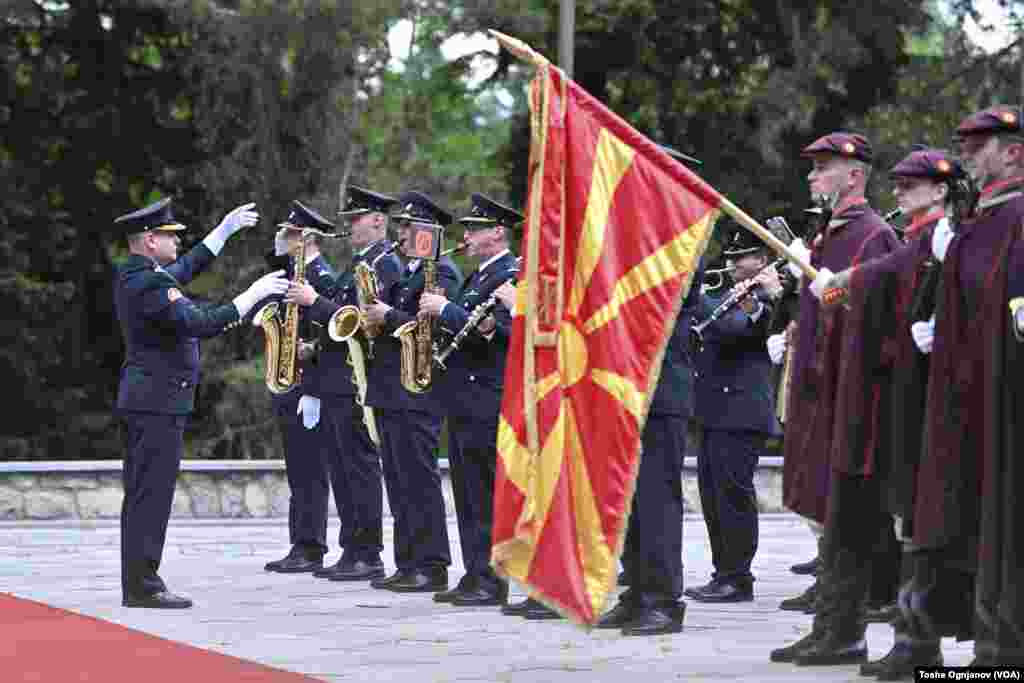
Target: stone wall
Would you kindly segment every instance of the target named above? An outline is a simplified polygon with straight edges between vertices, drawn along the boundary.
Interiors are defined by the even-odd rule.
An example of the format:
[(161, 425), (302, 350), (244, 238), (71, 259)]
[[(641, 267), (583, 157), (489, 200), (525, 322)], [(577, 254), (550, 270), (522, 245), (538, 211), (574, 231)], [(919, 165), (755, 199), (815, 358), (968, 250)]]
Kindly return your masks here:
[[(0, 520), (118, 519), (123, 495), (119, 461), (37, 462), (0, 463)], [(183, 461), (174, 500), (172, 516), (176, 518), (272, 518), (287, 516), (289, 493), (283, 460), (207, 461)], [(781, 512), (781, 458), (763, 458), (755, 475), (760, 507), (765, 512)], [(687, 457), (683, 485), (687, 511), (700, 512), (700, 504), (696, 478), (695, 459)], [(449, 514), (455, 514), (446, 461), (442, 461), (445, 500)]]

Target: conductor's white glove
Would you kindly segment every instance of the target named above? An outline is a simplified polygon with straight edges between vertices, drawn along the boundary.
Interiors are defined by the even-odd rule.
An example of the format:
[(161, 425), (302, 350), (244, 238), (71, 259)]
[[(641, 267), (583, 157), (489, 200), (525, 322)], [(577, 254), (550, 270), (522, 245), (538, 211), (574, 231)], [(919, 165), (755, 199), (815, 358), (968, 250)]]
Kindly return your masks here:
[(218, 226), (211, 231), (203, 240), (204, 245), (215, 255), (219, 254), (227, 240), (239, 230), (257, 223), (259, 219), (259, 214), (252, 210), (256, 203), (248, 203), (235, 208), (224, 217)]
[(933, 233), (931, 246), (933, 254), (938, 261), (943, 262), (948, 248), (948, 247), (954, 236), (954, 233), (948, 219), (943, 217), (937, 223)]
[(286, 228), (282, 228), (275, 234), (274, 247), (274, 256), (283, 256), (289, 253), (288, 242), (286, 236)]
[(246, 290), (235, 298), (233, 302), (237, 309), (240, 317), (244, 317), (252, 308), (259, 301), (273, 295), (283, 294), (288, 288), (290, 281), (284, 277), (284, 270), (277, 270), (263, 276), (257, 280)]
[(814, 280), (810, 283), (809, 288), (811, 292), (816, 298), (820, 300), (823, 294), (829, 286), (834, 276), (833, 272), (826, 268), (822, 268), (818, 270), (818, 274)]
[(779, 333), (768, 337), (766, 343), (767, 349), (771, 360), (773, 364), (778, 365), (782, 364), (787, 346), (786, 333)]
[(303, 426), (308, 430), (314, 429), (319, 422), (321, 402), (319, 398), (307, 395), (303, 395), (300, 399), (297, 408), (297, 413), (302, 415)]
[[(809, 262), (811, 257), (810, 249), (804, 244), (803, 240), (798, 238), (789, 245), (789, 250), (795, 254), (802, 262)], [(797, 264), (792, 261), (787, 261), (787, 268), (794, 277), (799, 279), (803, 274), (802, 270)]]
[(915, 344), (923, 354), (927, 354), (931, 353), (934, 343), (934, 333), (935, 321), (933, 316), (929, 321), (921, 321), (913, 323), (911, 327), (911, 333)]

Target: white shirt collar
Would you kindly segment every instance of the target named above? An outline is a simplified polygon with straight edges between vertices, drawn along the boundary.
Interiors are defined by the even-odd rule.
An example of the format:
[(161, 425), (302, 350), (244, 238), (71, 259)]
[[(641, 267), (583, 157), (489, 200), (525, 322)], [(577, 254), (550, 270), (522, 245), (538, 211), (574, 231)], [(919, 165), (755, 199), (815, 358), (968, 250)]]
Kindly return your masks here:
[(510, 252), (507, 248), (492, 257), (485, 262), (480, 264), (477, 270), (481, 272), (487, 268), (490, 265)]

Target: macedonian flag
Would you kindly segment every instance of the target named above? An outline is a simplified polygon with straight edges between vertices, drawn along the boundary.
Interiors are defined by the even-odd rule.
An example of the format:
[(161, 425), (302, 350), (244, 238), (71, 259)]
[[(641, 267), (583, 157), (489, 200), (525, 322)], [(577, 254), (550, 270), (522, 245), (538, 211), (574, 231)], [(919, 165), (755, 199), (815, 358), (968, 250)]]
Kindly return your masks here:
[(498, 436), (498, 471), (495, 491), (492, 563), (500, 574), (525, 584), (532, 595), (578, 623), (589, 626), (599, 618), (615, 581), (639, 463), (642, 431), (670, 335), (724, 199), (716, 191), (601, 104), (525, 44), (493, 32), (502, 44), (537, 67), (530, 89), (531, 141), (526, 225), (522, 245), (524, 264), (515, 307)]

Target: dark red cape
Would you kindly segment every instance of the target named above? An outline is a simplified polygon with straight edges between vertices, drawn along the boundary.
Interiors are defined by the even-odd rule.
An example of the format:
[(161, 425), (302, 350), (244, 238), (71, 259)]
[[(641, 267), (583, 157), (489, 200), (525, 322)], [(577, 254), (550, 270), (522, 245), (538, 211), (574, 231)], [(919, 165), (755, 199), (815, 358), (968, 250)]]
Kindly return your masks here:
[[(845, 328), (846, 312), (842, 309), (822, 314), (817, 300), (804, 282), (801, 288), (799, 314), (790, 393), (788, 397), (784, 444), (783, 502), (788, 508), (801, 515), (823, 523), (826, 515), (837, 378)], [(829, 229), (821, 246), (813, 249), (812, 264), (837, 273), (849, 267), (893, 251), (899, 244), (894, 232), (871, 207), (861, 204), (849, 208), (833, 219), (847, 219), (847, 224)]]

